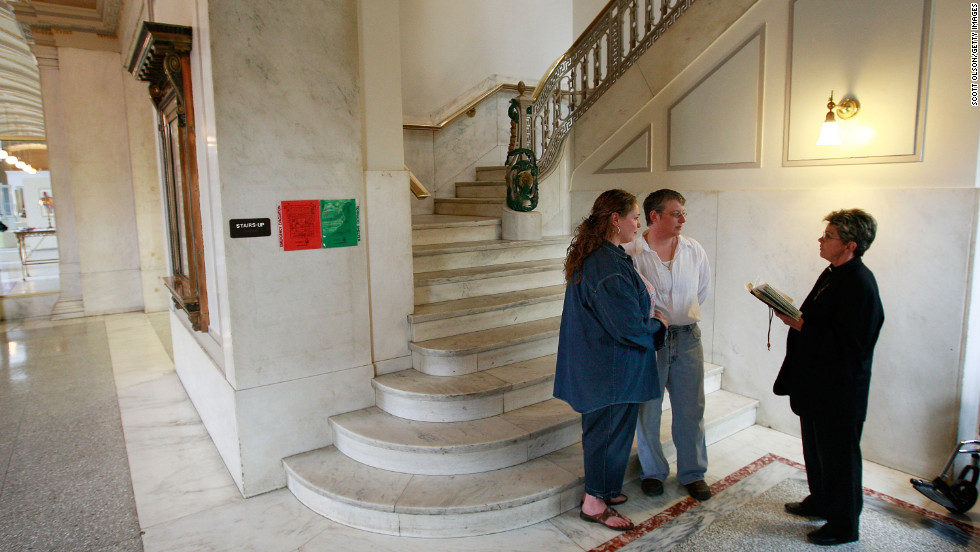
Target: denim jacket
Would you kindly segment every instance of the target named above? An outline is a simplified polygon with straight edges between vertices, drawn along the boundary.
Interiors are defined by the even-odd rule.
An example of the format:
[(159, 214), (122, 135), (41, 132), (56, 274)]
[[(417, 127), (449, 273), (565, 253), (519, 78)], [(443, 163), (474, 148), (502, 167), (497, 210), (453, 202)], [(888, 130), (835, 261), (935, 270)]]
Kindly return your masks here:
[(666, 330), (658, 319), (650, 317), (650, 297), (630, 258), (622, 248), (605, 241), (602, 246), (587, 257), (575, 275), (581, 281), (567, 284), (560, 330), (554, 390), (554, 396), (567, 402), (578, 412), (584, 413), (615, 404), (644, 402), (660, 395), (656, 356), (656, 349), (662, 347)]

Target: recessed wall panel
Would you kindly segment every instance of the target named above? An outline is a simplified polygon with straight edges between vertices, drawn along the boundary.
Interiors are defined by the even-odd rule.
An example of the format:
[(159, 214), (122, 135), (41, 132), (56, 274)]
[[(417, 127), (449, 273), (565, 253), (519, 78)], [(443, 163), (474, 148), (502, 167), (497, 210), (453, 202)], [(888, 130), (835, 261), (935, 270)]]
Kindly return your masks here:
[(759, 138), (763, 34), (759, 32), (704, 78), (669, 109), (669, 169), (745, 166), (758, 166), (759, 154)]

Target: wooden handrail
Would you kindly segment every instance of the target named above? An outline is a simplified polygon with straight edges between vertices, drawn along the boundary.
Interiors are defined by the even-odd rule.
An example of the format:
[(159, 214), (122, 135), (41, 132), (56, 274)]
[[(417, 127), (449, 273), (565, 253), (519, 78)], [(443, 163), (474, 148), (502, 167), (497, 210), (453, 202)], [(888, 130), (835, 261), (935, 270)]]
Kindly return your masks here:
[(419, 124), (404, 124), (402, 129), (409, 130), (427, 130), (436, 131), (441, 129), (465, 114), (476, 108), (482, 102), (502, 90), (505, 90), (517, 92), (518, 84), (501, 83), (479, 95), (478, 97), (472, 100), (459, 109), (440, 123), (431, 125)]
[(430, 197), (431, 193), (427, 189), (407, 166), (405, 167), (409, 174), (410, 182), (410, 188), (416, 199), (424, 199)]

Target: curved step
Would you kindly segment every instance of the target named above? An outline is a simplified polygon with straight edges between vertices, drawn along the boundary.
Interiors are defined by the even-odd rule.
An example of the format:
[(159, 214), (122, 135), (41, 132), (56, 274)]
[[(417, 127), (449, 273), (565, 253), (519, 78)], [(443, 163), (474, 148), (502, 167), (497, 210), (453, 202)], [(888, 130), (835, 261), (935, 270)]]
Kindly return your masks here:
[(490, 369), (482, 372), (451, 377), (427, 375), (412, 369), (376, 377), (372, 382), (375, 389), (377, 407), (391, 414), (409, 420), (436, 422), (464, 421), (489, 417), (549, 399), (552, 395), (556, 355), (549, 355), (526, 361)]
[(579, 416), (563, 401), (552, 399), (489, 418), (468, 421), (440, 423), (409, 420), (390, 415), (375, 406), (330, 418), (335, 447), (350, 458), (373, 467), (394, 471), (427, 475), (448, 475), (484, 472), (517, 465), (574, 443), (581, 435)]
[[(432, 376), (410, 369), (377, 377), (371, 382), (375, 389), (377, 407), (392, 415), (411, 420), (435, 422), (466, 421), (488, 417), (550, 399), (553, 393), (556, 354), (542, 357), (461, 376)], [(723, 370), (721, 366), (705, 363), (705, 393), (709, 394), (720, 389)], [(669, 409), (670, 402), (668, 397), (663, 403), (664, 410)]]
[(467, 374), (550, 354), (556, 353), (560, 321), (560, 316), (507, 326), (418, 342), (409, 342), (415, 369), (428, 375), (449, 376)]
[(304, 504), (312, 510), (339, 523), (364, 530), (398, 536), (441, 538), (483, 535), (527, 526), (549, 519), (578, 504), (581, 490), (581, 476), (567, 471), (547, 458), (539, 458), (520, 465), (490, 472), (463, 476), (432, 476), (404, 474), (370, 467), (346, 457), (333, 446), (284, 459), (288, 488)]
[(422, 341), (505, 326), (525, 322), (560, 316), (563, 308), (564, 284), (484, 296), (453, 300), (416, 306), (414, 313), (409, 315), (412, 341)]
[(416, 273), (414, 279), (416, 305), (509, 292), (544, 286), (559, 285), (564, 283), (563, 265), (565, 259), (559, 258), (510, 263), (492, 266), (469, 267), (446, 270)]
[[(335, 447), (328, 447), (284, 459), (288, 489), (310, 509), (339, 523), (374, 532), (403, 536), (442, 538), (481, 535), (527, 526), (551, 518), (579, 505), (583, 486), (582, 450), (579, 442), (522, 464), (497, 470), (465, 475), (416, 475), (371, 467), (348, 458)], [(758, 400), (718, 390), (706, 397), (705, 426), (707, 443), (712, 444), (754, 424)], [(669, 411), (662, 418), (661, 433), (665, 454), (670, 462), (677, 456), (669, 436), (671, 417)], [(640, 475), (634, 448), (626, 478), (630, 480)]]

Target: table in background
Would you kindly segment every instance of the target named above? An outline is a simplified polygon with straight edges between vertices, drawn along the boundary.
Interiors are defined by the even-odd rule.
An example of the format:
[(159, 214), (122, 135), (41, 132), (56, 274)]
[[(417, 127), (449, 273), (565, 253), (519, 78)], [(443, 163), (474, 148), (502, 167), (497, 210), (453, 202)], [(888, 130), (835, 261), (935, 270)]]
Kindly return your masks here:
[[(29, 276), (28, 265), (56, 263), (60, 261), (57, 255), (54, 259), (30, 260), (31, 255), (36, 251), (46, 237), (56, 235), (56, 228), (33, 228), (31, 229), (22, 229), (14, 230), (18, 243), (18, 248), (24, 280)], [(39, 237), (40, 239), (34, 247), (29, 249), (26, 243), (27, 237)]]

